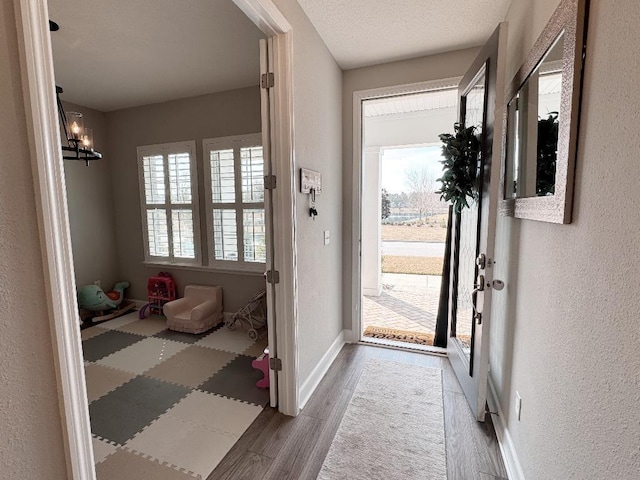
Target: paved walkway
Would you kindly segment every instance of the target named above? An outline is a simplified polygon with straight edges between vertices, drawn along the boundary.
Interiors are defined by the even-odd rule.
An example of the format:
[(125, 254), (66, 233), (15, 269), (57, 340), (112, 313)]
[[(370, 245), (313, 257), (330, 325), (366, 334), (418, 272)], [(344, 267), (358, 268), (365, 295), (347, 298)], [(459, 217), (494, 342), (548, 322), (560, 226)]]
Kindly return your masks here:
[(434, 333), (440, 293), (441, 276), (397, 274), (382, 273), (383, 292), (379, 297), (373, 296), (363, 296), (363, 330), (368, 326), (376, 326), (425, 333)]
[[(363, 296), (363, 331), (369, 326), (374, 326), (423, 333), (435, 334), (435, 327), (437, 315), (441, 282), (441, 276), (436, 276), (382, 273), (383, 290), (381, 296)], [(460, 339), (467, 338), (463, 343), (468, 349), (468, 343), (471, 333), (471, 310), (458, 314), (458, 334)]]

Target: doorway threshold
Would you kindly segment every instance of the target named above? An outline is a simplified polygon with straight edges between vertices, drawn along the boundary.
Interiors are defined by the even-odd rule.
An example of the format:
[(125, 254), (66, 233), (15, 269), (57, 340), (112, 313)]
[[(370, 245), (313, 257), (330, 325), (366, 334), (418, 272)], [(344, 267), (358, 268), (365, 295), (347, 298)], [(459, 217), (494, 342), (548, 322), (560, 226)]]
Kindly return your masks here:
[(364, 345), (376, 346), (406, 351), (422, 353), (443, 356), (447, 356), (447, 352), (446, 348), (402, 342), (385, 339), (367, 338), (365, 339), (361, 339), (356, 343)]

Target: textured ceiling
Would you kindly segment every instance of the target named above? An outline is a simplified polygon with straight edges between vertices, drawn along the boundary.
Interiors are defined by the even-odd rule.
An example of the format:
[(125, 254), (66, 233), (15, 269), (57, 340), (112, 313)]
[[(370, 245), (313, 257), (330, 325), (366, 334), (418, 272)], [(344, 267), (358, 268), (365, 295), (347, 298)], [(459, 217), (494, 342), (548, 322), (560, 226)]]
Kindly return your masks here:
[(65, 89), (61, 99), (103, 111), (107, 111), (250, 86), (258, 84), (259, 70), (259, 39), (264, 36), (247, 17), (229, 0), (55, 0), (49, 0), (49, 17), (60, 25), (60, 31), (52, 33), (52, 41), (56, 83)]
[(505, 16), (512, 0), (298, 0), (336, 60), (343, 69), (349, 69), (482, 45)]

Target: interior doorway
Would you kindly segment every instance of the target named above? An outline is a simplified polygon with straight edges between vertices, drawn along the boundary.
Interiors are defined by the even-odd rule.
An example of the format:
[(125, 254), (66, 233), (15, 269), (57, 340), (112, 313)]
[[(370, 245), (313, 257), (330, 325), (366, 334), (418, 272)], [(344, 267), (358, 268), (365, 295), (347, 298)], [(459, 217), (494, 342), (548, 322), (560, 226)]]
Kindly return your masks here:
[(438, 135), (450, 130), (457, 118), (457, 90), (454, 86), (447, 88), (435, 88), (413, 93), (385, 96), (363, 100), (361, 108), (362, 134), (361, 170), (362, 174), (361, 217), (361, 258), (360, 283), (361, 321), (359, 333), (361, 341), (424, 349), (433, 347), (440, 294), (448, 219), (448, 206), (436, 192), (441, 171), (441, 145)]
[[(206, 478), (267, 404), (277, 407), (276, 380), (263, 353), (267, 345), (265, 275), (273, 247), (269, 197), (264, 188), (264, 177), (271, 172), (268, 133), (269, 103), (261, 100), (260, 67), (268, 64), (265, 34), (230, 0), (215, 3), (194, 2), (192, 8), (146, 12), (151, 29), (120, 18), (123, 2), (100, 6), (97, 23), (89, 23), (91, 5), (71, 6), (64, 0), (48, 0), (50, 19), (56, 22), (51, 35), (54, 66), (59, 102), (68, 211), (81, 324), (82, 349), (95, 464), (98, 478), (135, 478), (142, 469), (157, 477), (178, 478), (180, 469)], [(86, 137), (92, 128), (96, 161), (73, 161), (74, 136)], [(175, 24), (190, 25), (188, 33), (168, 42), (161, 27), (168, 17)], [(89, 51), (102, 58), (80, 78), (71, 66), (74, 58), (90, 58)], [(116, 24), (124, 32), (136, 31), (141, 46), (133, 47), (124, 39), (106, 44)], [(132, 62), (126, 54), (109, 57), (105, 51), (119, 49), (147, 57), (144, 64)], [(236, 62), (229, 62), (222, 40), (233, 31), (237, 35), (232, 49)], [(150, 72), (164, 70), (174, 74), (148, 83)], [(203, 46), (186, 59), (181, 53), (195, 43)], [(126, 71), (127, 78), (100, 84), (110, 72), (115, 78)], [(72, 27), (83, 23), (92, 29), (90, 34)], [(205, 57), (219, 66), (212, 71), (206, 67)], [(138, 312), (126, 312), (122, 305), (141, 308)], [(97, 302), (106, 294), (112, 302)], [(195, 77), (207, 85), (188, 82)]]
[[(45, 292), (54, 335), (53, 343), (64, 422), (63, 426), (69, 463), (69, 478), (95, 478), (94, 459), (99, 453), (92, 446), (83, 361), (80, 342), (73, 263), (63, 165), (56, 108), (56, 97), (48, 20), (49, 16), (46, 2), (18, 0), (16, 16), (21, 48), (21, 61), (25, 72), (23, 90), (27, 106), (27, 124), (32, 152), (34, 185), (38, 202), (40, 232), (46, 269)], [(266, 130), (270, 140), (268, 148), (273, 162), (271, 174), (282, 174), (272, 200), (275, 205), (274, 214), (281, 231), (294, 231), (292, 212), (295, 207), (289, 201), (293, 193), (291, 73), (291, 26), (269, 0), (234, 0), (234, 2), (269, 39), (273, 48), (268, 60), (269, 74), (273, 80), (269, 95), (263, 98), (271, 107), (267, 116), (271, 121)], [(293, 302), (278, 301), (272, 310), (285, 325), (278, 333), (279, 357), (283, 366), (277, 380), (279, 387), (279, 408), (283, 413), (295, 414), (297, 410), (295, 335), (291, 335), (289, 325), (295, 325)], [(284, 236), (273, 246), (277, 256), (266, 263), (278, 270), (285, 280), (273, 288), (289, 299), (294, 297), (295, 272), (288, 265), (295, 265), (295, 252), (288, 237)], [(127, 180), (137, 181), (135, 175)], [(288, 257), (281, 252), (290, 252)]]

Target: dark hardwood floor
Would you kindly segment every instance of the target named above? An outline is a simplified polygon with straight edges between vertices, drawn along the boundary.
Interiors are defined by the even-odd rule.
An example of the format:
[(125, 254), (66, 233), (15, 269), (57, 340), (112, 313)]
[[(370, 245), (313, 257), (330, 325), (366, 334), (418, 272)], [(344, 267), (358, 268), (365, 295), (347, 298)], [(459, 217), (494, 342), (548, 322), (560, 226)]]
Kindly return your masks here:
[(297, 418), (287, 417), (270, 408), (265, 409), (225, 457), (210, 476), (208, 480), (314, 480), (320, 469), (367, 360), (371, 358), (379, 358), (443, 369), (443, 390), (448, 480), (493, 480), (507, 478), (490, 416), (484, 424), (476, 422), (446, 357), (404, 351), (366, 345), (346, 345), (340, 353), (306, 406)]

